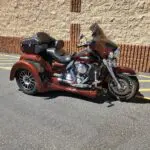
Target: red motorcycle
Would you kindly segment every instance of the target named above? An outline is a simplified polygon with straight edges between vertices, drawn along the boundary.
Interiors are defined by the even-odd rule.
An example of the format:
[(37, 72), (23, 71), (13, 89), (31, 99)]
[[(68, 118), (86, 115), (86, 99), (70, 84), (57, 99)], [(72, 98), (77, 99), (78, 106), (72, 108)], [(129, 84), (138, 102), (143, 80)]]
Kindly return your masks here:
[[(111, 97), (116, 98), (120, 100), (129, 100), (135, 96), (139, 89), (139, 83), (135, 71), (129, 68), (117, 67), (116, 60), (119, 55), (119, 48), (114, 45), (109, 45), (107, 48), (100, 50), (100, 54), (95, 50), (99, 48), (94, 40), (78, 45), (80, 47), (84, 47), (81, 51), (72, 55), (64, 55), (61, 51), (65, 43), (61, 40), (57, 40), (53, 38), (47, 34), (43, 32), (38, 32), (35, 36), (23, 40), (21, 44), (21, 48), (23, 52), (21, 56), (19, 61), (14, 64), (11, 70), (10, 76), (10, 80), (16, 79), (18, 86), (24, 93), (32, 95), (38, 92), (46, 92), (52, 90), (65, 91), (74, 93), (78, 94), (92, 98), (95, 98), (102, 93), (107, 92)], [(83, 37), (82, 35), (80, 39)]]

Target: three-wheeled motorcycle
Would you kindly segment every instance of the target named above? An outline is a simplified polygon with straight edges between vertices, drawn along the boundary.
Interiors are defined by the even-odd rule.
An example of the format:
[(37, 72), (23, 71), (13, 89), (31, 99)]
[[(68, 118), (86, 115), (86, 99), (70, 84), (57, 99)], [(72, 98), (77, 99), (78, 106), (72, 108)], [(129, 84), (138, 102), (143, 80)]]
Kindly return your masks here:
[[(71, 55), (65, 55), (61, 52), (64, 46), (64, 41), (60, 40), (57, 40), (46, 33), (42, 32), (39, 32), (33, 36), (29, 38), (24, 39), (21, 43), (21, 49), (23, 53), (20, 58), (19, 61), (14, 64), (11, 70), (10, 76), (10, 80), (16, 79), (17, 84), (21, 91), (27, 94), (33, 95), (37, 93), (50, 91), (54, 90), (71, 92), (74, 93), (92, 98), (96, 98), (103, 91), (112, 97), (121, 100), (129, 100), (135, 96), (139, 89), (139, 83), (135, 71), (129, 68), (121, 67), (117, 66), (116, 61), (120, 53), (120, 49), (116, 46), (110, 45), (106, 48), (101, 50), (96, 41), (90, 40), (77, 46), (82, 47), (82, 50)], [(97, 53), (98, 48), (100, 53)]]

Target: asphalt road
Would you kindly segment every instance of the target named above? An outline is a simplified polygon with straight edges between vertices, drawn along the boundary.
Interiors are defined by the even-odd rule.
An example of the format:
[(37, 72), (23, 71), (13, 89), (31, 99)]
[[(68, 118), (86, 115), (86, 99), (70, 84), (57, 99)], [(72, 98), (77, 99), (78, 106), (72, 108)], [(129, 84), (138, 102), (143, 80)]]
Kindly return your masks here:
[(148, 99), (136, 98), (131, 102), (124, 102), (114, 101), (110, 103), (108, 102), (108, 98), (103, 97), (95, 101), (70, 94), (66, 94), (61, 92), (51, 92), (35, 96), (26, 95), (19, 91), (15, 81), (11, 82), (9, 80), (9, 70), (12, 65), (12, 63), (16, 61), (16, 57), (4, 57), (3, 54), (0, 58), (0, 150), (150, 150), (150, 101), (148, 100), (150, 97), (150, 75), (146, 74), (139, 76), (141, 84), (141, 93)]

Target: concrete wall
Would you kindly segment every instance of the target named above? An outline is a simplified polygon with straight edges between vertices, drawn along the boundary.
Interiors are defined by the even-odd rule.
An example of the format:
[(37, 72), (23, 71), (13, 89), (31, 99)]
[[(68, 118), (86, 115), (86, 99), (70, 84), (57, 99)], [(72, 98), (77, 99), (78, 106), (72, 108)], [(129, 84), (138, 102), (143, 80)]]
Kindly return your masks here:
[(0, 0), (0, 36), (12, 36), (17, 37), (28, 36), (38, 31), (45, 31), (49, 33), (57, 38), (65, 39), (69, 39), (70, 33), (70, 24), (75, 23), (81, 24), (81, 31), (85, 34), (89, 35), (90, 33), (88, 29), (89, 25), (96, 21), (99, 23), (109, 37), (118, 43), (130, 43), (135, 44), (150, 45), (150, 0), (82, 0), (82, 8), (80, 13), (74, 13), (70, 12), (70, 0), (8, 0)]

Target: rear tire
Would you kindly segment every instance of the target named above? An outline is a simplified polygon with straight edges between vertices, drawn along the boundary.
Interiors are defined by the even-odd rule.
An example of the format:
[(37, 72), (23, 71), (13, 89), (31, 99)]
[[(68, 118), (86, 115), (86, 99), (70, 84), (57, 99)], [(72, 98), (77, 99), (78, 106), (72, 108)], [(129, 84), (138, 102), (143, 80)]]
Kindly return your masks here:
[(21, 70), (19, 70), (16, 75), (16, 80), (17, 84), (21, 91), (22, 91), (26, 94), (31, 95), (35, 95), (37, 92), (36, 85), (36, 81), (33, 76), (31, 72), (27, 70), (23, 69)]

